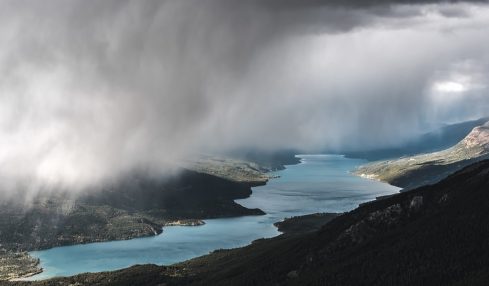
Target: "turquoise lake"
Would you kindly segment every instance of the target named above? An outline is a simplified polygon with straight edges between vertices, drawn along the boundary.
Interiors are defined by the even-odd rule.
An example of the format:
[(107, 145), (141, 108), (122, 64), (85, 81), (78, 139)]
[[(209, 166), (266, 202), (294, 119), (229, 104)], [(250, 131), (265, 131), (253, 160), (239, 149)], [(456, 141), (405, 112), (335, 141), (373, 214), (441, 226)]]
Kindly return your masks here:
[(375, 199), (375, 197), (399, 192), (399, 188), (387, 184), (358, 177), (350, 173), (358, 166), (367, 162), (362, 160), (348, 159), (338, 155), (297, 155), (302, 159), (300, 164), (287, 166), (285, 170), (274, 172), (281, 177), (270, 180), (267, 185), (253, 188), (253, 194), (249, 198), (236, 201), (243, 206), (262, 209), (268, 215), (205, 220), (206, 225), (190, 227), (181, 226), (165, 227), (161, 235), (124, 241), (107, 242), (54, 248), (48, 250), (31, 252), (32, 256), (39, 258), (44, 272), (30, 278), (34, 280), (49, 278), (56, 276), (66, 276), (86, 272), (96, 272), (120, 269), (136, 264), (152, 263), (157, 264), (171, 264), (206, 254), (214, 250), (244, 246), (259, 238), (269, 238), (280, 234), (272, 224), (287, 217), (320, 212), (345, 212), (353, 209), (363, 202)]

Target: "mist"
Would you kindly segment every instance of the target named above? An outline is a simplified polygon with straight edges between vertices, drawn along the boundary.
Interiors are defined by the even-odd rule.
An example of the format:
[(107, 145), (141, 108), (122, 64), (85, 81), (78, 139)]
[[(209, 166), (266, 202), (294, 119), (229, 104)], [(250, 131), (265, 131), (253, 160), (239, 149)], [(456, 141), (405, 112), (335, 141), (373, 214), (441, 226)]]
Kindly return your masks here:
[(59, 185), (76, 190), (111, 179), (138, 168), (148, 169), (161, 174), (172, 172), (181, 160), (204, 153), (218, 154), (242, 148), (255, 148), (264, 150), (299, 149), (305, 152), (355, 150), (394, 146), (445, 123), (474, 119), (488, 114), (489, 41), (480, 41), (489, 37), (489, 6), (483, 3), (383, 4), (325, 4), (320, 1), (266, 1), (192, 0), (146, 1), (4, 1), (0, 2), (0, 176), (3, 193), (20, 187), (37, 188), (41, 185)]

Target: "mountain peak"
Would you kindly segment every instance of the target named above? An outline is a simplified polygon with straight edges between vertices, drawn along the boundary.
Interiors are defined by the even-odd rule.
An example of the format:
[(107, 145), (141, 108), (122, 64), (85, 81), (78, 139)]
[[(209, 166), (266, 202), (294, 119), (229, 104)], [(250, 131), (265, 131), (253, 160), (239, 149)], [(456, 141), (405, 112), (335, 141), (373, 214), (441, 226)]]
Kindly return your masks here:
[(484, 125), (476, 127), (463, 139), (461, 143), (467, 148), (481, 147), (487, 150), (489, 149), (489, 122), (486, 122)]

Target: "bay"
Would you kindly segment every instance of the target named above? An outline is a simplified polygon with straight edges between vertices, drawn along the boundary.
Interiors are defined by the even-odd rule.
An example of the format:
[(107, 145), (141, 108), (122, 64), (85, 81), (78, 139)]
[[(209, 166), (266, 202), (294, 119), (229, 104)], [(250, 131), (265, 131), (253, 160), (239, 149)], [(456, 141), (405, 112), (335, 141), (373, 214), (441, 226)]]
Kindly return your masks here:
[(264, 186), (254, 187), (252, 195), (248, 198), (236, 201), (241, 205), (251, 208), (261, 208), (267, 215), (205, 220), (206, 224), (201, 226), (179, 226), (165, 227), (161, 235), (124, 241), (115, 241), (53, 248), (47, 250), (30, 252), (31, 255), (40, 259), (43, 272), (30, 278), (30, 280), (44, 279), (59, 276), (67, 276), (87, 272), (96, 272), (120, 269), (136, 264), (151, 264), (168, 265), (206, 254), (214, 250), (239, 247), (244, 246), (259, 238), (269, 238), (280, 234), (272, 224), (289, 217), (319, 212), (345, 212), (353, 209), (361, 203), (375, 199), (375, 197), (399, 192), (399, 188), (383, 183), (365, 179), (354, 175), (350, 172), (366, 161), (355, 159), (349, 159), (339, 155), (296, 155), (302, 159), (300, 164), (287, 166), (284, 170), (273, 172), (278, 178), (272, 179)]

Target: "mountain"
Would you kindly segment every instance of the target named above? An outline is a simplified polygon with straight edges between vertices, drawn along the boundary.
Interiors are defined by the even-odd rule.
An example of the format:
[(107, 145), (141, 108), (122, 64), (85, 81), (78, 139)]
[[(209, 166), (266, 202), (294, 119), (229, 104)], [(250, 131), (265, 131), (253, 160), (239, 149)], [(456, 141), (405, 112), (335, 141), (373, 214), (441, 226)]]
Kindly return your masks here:
[(476, 127), (462, 140), (454, 146), (442, 151), (400, 158), (400, 159), (375, 162), (361, 167), (355, 172), (362, 176), (387, 182), (393, 185), (408, 189), (434, 183), (444, 178), (450, 174), (462, 168), (475, 162), (489, 158), (489, 122), (477, 127)]
[(59, 246), (94, 242), (129, 239), (139, 237), (156, 235), (162, 232), (163, 226), (177, 223), (183, 225), (197, 225), (205, 223), (201, 219), (250, 215), (263, 215), (263, 211), (256, 209), (248, 209), (238, 204), (233, 200), (248, 197), (251, 193), (251, 187), (255, 185), (257, 180), (236, 182), (207, 174), (188, 170), (181, 170), (179, 174), (170, 178), (153, 178), (139, 173), (125, 178), (118, 182), (78, 196), (74, 198), (66, 193), (41, 194), (26, 206), (15, 201), (3, 202), (0, 205), (0, 280), (27, 276), (41, 271), (38, 266), (39, 262), (28, 255), (27, 251), (49, 248)]
[(5, 285), (25, 286), (76, 285), (269, 285), (422, 285), (472, 286), (486, 285), (489, 280), (489, 209), (489, 161), (482, 161), (465, 168), (436, 184), (419, 188), (365, 204), (326, 223), (318, 230), (311, 232), (300, 232), (295, 235), (282, 235), (273, 239), (259, 240), (244, 248), (216, 251), (208, 255), (170, 266), (140, 265), (113, 272), (86, 274), (37, 282), (12, 282)]
[[(269, 168), (253, 162), (225, 157), (209, 156), (201, 156), (181, 163), (178, 174), (164, 177), (151, 176), (142, 171), (134, 171), (114, 182), (99, 186), (73, 197), (68, 190), (52, 190), (48, 193), (40, 192), (27, 206), (18, 199), (0, 202), (0, 280), (10, 279), (28, 276), (40, 272), (39, 261), (29, 256), (26, 251), (45, 249), (57, 246), (94, 242), (129, 239), (160, 234), (165, 225), (203, 225), (202, 219), (265, 214), (259, 209), (249, 209), (237, 204), (234, 200), (248, 197), (251, 193), (251, 187), (265, 184), (269, 178)], [(278, 156), (274, 153), (266, 156), (268, 163), (278, 166), (298, 160), (290, 153)]]
[(384, 160), (393, 158), (397, 158), (405, 156), (412, 156), (417, 154), (434, 152), (446, 149), (457, 144), (460, 141), (474, 128), (483, 124), (489, 120), (489, 118), (483, 118), (459, 123), (446, 125), (437, 130), (424, 134), (419, 137), (405, 143), (400, 146), (389, 148), (383, 148), (370, 150), (354, 151), (345, 152), (344, 155), (349, 158), (359, 158), (371, 161)]

